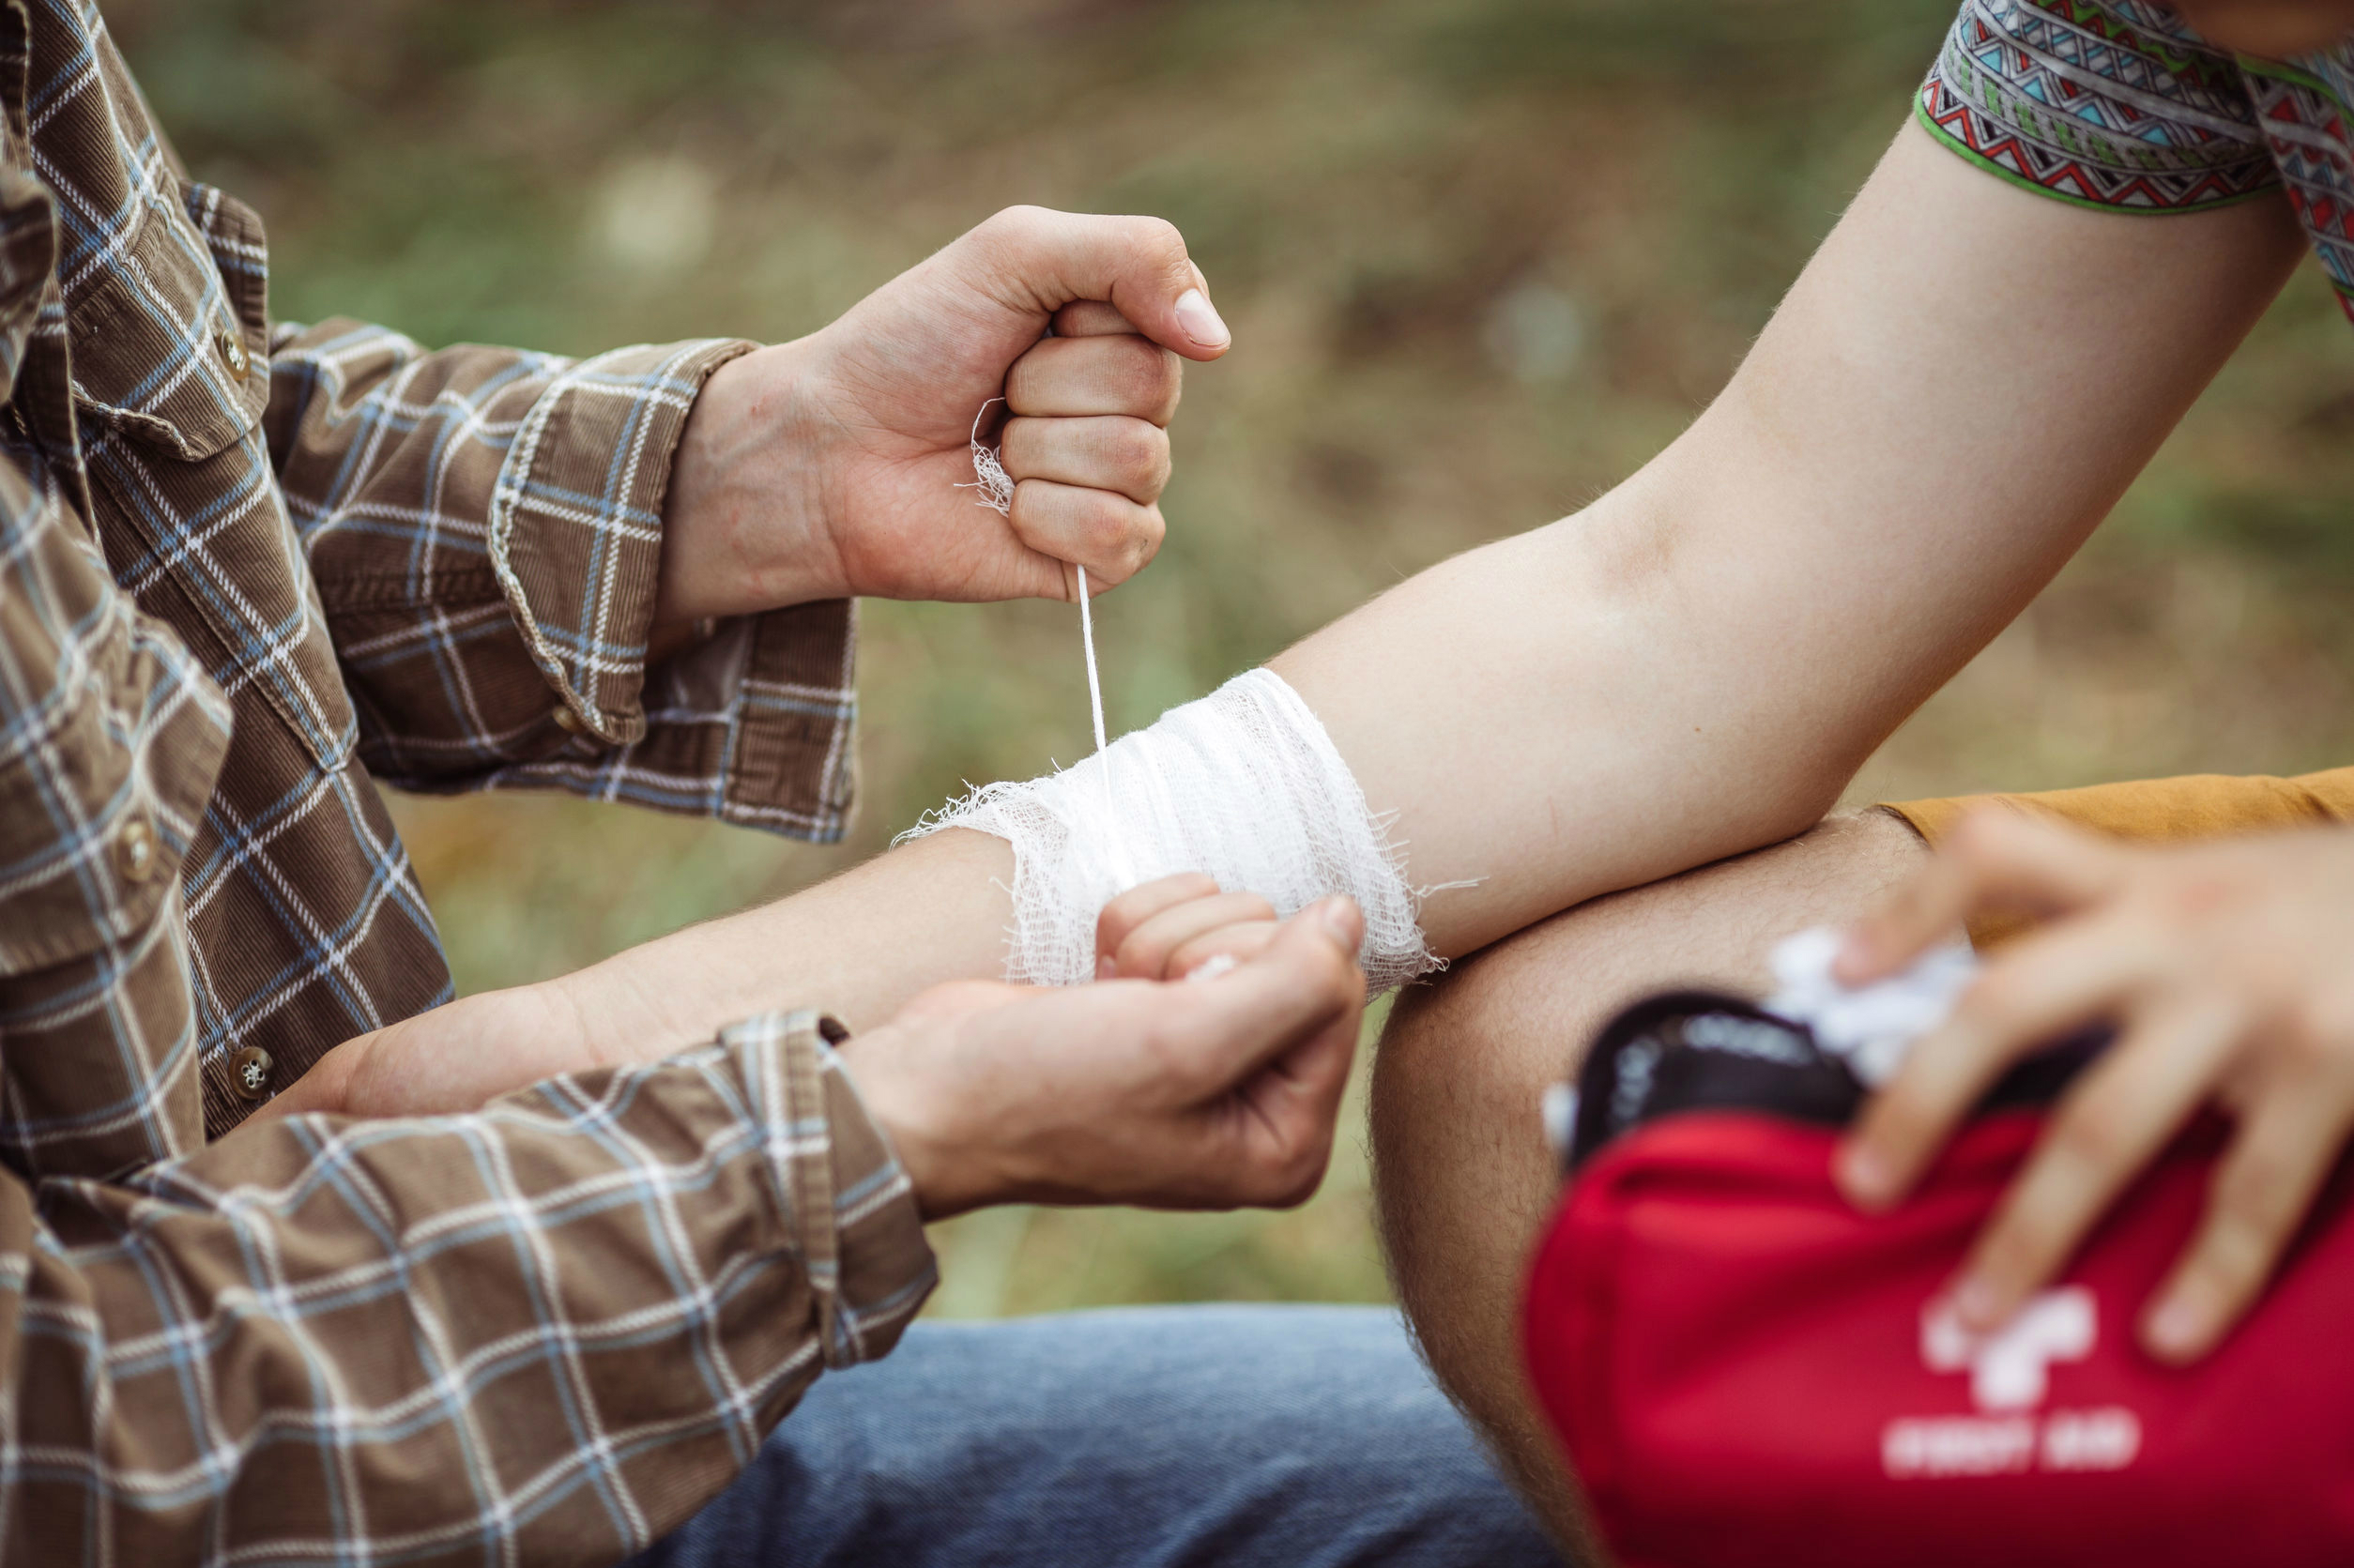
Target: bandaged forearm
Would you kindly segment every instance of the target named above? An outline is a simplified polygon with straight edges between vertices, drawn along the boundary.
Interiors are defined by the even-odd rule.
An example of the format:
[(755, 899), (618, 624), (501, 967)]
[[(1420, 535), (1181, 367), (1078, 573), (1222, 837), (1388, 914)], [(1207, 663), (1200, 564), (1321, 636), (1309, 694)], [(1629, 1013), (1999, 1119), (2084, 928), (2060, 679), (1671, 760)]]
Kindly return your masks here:
[(1174, 708), (1076, 767), (1027, 782), (991, 784), (927, 816), (908, 838), (960, 827), (1004, 838), (1015, 851), (1014, 918), (1006, 977), (1032, 983), (1071, 984), (1094, 977), (1096, 917), (1110, 898), (1143, 882), (1184, 872), (1206, 873), (1225, 891), (1256, 892), (1287, 917), (1324, 895), (1347, 894), (1362, 908), (1368, 930), (1360, 962), (1375, 990), (1394, 987), (1439, 967), (1417, 923), (1418, 897), (1406, 879), (1402, 848), (1393, 844), (1321, 723), (1291, 686), (1268, 670), (1243, 674), (1206, 698)]

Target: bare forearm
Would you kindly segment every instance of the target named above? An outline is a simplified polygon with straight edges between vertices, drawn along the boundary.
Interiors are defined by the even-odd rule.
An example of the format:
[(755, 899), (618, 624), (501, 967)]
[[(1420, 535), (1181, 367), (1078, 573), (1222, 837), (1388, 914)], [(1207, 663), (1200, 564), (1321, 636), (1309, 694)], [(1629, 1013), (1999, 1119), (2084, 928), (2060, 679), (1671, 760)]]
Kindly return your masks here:
[(1479, 882), (1430, 899), (1423, 923), (1436, 951), (1460, 954), (1577, 902), (1786, 837), (1815, 822), (1876, 744), (2023, 607), (2098, 523), (2279, 288), (2300, 248), (2293, 223), (2277, 202), (2158, 221), (2085, 212), (2015, 190), (1963, 163), (1909, 125), (1716, 404), (1645, 470), (1580, 515), (1443, 563), (1274, 661), (1325, 724), (1376, 812), (1394, 811), (1416, 883)]
[[(2022, 608), (2097, 524), (2269, 300), (2298, 251), (2293, 223), (2262, 204), (2200, 217), (2141, 221), (2085, 212), (2021, 193), (1965, 166), (1910, 126), (1798, 282), (1723, 396), (1654, 463), (1579, 515), (1442, 562), (1274, 661), (1322, 722), (1377, 814), (1393, 812), (1414, 883), (1475, 882), (1431, 898), (1423, 923), (1437, 952), (1462, 953), (1579, 901), (1789, 836), (1818, 819), (1874, 745)], [(959, 831), (919, 842), (792, 901), (680, 934), (579, 977), (634, 1039), (689, 1041), (741, 1012), (818, 998), (855, 1020), (881, 1017), (927, 982), (999, 971), (1012, 860), (1001, 842)]]
[(877, 1026), (922, 989), (947, 980), (998, 978), (1004, 968), (1004, 934), (1011, 919), (1012, 856), (1001, 840), (957, 830), (919, 840), (788, 899), (684, 930), (621, 953), (558, 982), (579, 1007), (588, 1036), (619, 1058), (662, 1053), (705, 1038), (730, 1020), (777, 1007), (821, 1006), (856, 1030)]
[(470, 996), (342, 1043), (259, 1113), (264, 1118), (322, 1110), (368, 1116), (423, 1115), (475, 1109), (497, 1096), (557, 1075), (655, 1059), (709, 1041), (725, 1026), (764, 1012), (818, 1006), (861, 1032), (885, 1021), (917, 992), (947, 980), (993, 978), (1001, 972), (1013, 859), (1001, 840), (953, 831), (913, 844), (790, 899), (683, 930), (559, 979)]
[[(2300, 250), (2294, 223), (2275, 200), (2188, 218), (2135, 219), (2077, 210), (2015, 190), (1962, 163), (1909, 125), (1718, 402), (1653, 464), (1581, 514), (1442, 563), (1297, 646), (1273, 662), (1320, 719), (1376, 813), (1391, 813), (1415, 884), (1473, 883), (1431, 897), (1422, 917), (1433, 951), (1462, 953), (1572, 904), (1785, 837), (1817, 820), (1872, 747), (2025, 605), (2100, 520), (2275, 293)], [(1001, 841), (954, 831), (917, 843), (790, 901), (669, 936), (559, 982), (558, 1003), (608, 1058), (661, 1054), (765, 1007), (822, 1004), (858, 1026), (880, 1020), (930, 982), (1001, 972), (1013, 860)]]

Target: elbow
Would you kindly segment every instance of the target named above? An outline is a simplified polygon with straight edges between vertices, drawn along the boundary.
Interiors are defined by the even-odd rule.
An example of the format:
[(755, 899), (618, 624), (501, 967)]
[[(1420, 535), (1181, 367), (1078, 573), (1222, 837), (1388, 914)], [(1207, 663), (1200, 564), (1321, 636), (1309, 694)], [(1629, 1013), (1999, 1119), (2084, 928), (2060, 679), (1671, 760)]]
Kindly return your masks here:
[(1814, 829), (1838, 809), (1842, 799), (1870, 751), (1858, 754), (1819, 738), (1794, 734), (1786, 738), (1779, 756), (1753, 771), (1745, 808), (1732, 814), (1730, 840), (1721, 850), (1722, 855), (1738, 854), (1797, 838)]

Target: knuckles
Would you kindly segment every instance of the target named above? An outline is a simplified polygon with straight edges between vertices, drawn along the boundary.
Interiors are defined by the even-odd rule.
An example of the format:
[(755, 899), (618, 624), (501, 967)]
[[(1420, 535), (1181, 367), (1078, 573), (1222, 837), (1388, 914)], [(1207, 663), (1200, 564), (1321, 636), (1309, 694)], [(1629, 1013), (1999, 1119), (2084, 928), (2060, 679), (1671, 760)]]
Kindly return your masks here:
[(1166, 525), (1156, 507), (1138, 508), (1124, 497), (1106, 495), (1090, 509), (1090, 515), (1082, 522), (1081, 545), (1089, 565), (1108, 586), (1122, 584), (1152, 561), (1163, 541)]
[(1125, 420), (1101, 434), (1102, 459), (1108, 473), (1122, 481), (1118, 487), (1144, 505), (1157, 497), (1170, 477), (1172, 459), (1167, 431), (1145, 420)]
[(1028, 351), (1011, 366), (1006, 378), (1006, 400), (1016, 415), (1056, 417), (1123, 414), (1165, 426), (1174, 415), (1182, 396), (1182, 361), (1172, 353), (1136, 334), (1108, 334), (1086, 337), (1047, 339)]
[(1139, 399), (1148, 411), (1140, 415), (1164, 427), (1174, 416), (1183, 398), (1183, 362), (1172, 351), (1152, 344), (1150, 358), (1142, 359), (1136, 371)]
[(1118, 944), (1112, 954), (1118, 972), (1123, 976), (1154, 979), (1163, 977), (1169, 954), (1139, 932), (1130, 935)]
[(1177, 226), (1166, 219), (1146, 215), (1101, 220), (1123, 225), (1131, 269), (1156, 277), (1168, 286), (1170, 297), (1192, 284), (1192, 270), (1185, 240)]
[(1165, 487), (1173, 465), (1167, 430), (1140, 418), (1123, 416), (1064, 418), (1022, 417), (1010, 421), (1003, 435), (1002, 459), (1011, 477), (1047, 479), (1073, 485), (1117, 491), (1141, 505), (1151, 505)]
[(1118, 586), (1152, 561), (1164, 539), (1166, 524), (1156, 507), (1140, 506), (1121, 495), (1031, 479), (1017, 482), (1008, 521), (1016, 536), (1031, 548), (1047, 556), (1083, 565), (1101, 586)]
[(1171, 221), (1153, 215), (1140, 215), (1111, 220), (1128, 226), (1131, 242), (1140, 258), (1161, 266), (1184, 266), (1187, 259), (1186, 245), (1182, 233)]
[(1045, 207), (1027, 204), (1006, 206), (990, 215), (968, 233), (969, 239), (993, 250), (1023, 245), (1042, 238), (1062, 215)]
[(1103, 363), (1100, 371), (1115, 406), (1106, 411), (1129, 414), (1163, 426), (1174, 416), (1182, 395), (1182, 361), (1170, 351), (1138, 336), (1124, 334), (1079, 341), (1094, 347)]

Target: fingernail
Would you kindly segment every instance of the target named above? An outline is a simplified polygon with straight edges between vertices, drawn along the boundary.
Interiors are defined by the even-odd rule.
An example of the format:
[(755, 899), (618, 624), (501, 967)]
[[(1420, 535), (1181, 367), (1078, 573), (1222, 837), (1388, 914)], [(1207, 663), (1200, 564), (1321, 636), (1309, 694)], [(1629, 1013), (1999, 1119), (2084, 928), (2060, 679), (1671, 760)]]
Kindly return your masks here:
[(1096, 966), (1095, 974), (1098, 981), (1115, 978), (1117, 974), (1117, 962), (1111, 955), (1099, 955)]
[(2195, 1353), (2201, 1328), (2197, 1314), (2191, 1304), (2178, 1298), (2169, 1298), (2148, 1316), (2144, 1334), (2149, 1348), (2157, 1355), (2169, 1360), (2184, 1360)]
[(1177, 299), (1174, 311), (1179, 323), (1195, 343), (1207, 347), (1224, 347), (1230, 342), (1230, 332), (1200, 289), (1188, 289)]
[(1202, 982), (1212, 981), (1240, 967), (1239, 962), (1230, 952), (1217, 952), (1211, 955), (1188, 972), (1185, 977), (1188, 982)]
[(1964, 1328), (1982, 1331), (1998, 1327), (2000, 1323), (2000, 1300), (1995, 1289), (1980, 1279), (1973, 1277), (1964, 1279), (1955, 1287), (1950, 1298), (1955, 1315)]
[(1352, 902), (1344, 896), (1336, 895), (1321, 901), (1317, 908), (1318, 918), (1336, 941), (1347, 951), (1353, 954), (1356, 953), (1362, 936), (1362, 927)]

